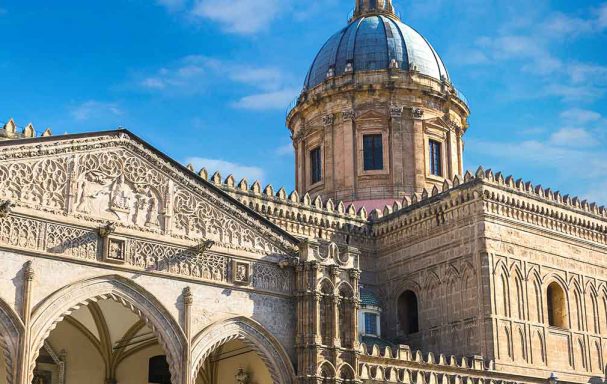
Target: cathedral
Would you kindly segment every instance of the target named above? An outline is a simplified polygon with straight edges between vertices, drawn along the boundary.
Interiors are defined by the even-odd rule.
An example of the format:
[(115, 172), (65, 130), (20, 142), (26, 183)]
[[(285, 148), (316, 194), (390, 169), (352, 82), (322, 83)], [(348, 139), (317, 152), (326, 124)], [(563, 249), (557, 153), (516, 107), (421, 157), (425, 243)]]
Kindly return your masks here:
[(607, 208), (490, 169), (464, 170), (464, 143), (470, 111), (466, 98), (456, 89), (441, 58), (426, 39), (399, 18), (390, 0), (357, 0), (349, 23), (326, 41), (311, 64), (298, 99), (289, 107), (286, 119), (295, 154), (295, 191), (183, 166), (126, 129), (54, 136), (48, 130), (38, 135), (31, 124), (19, 131), (12, 119), (0, 131), (0, 384), (369, 384), (390, 383), (423, 384), (604, 383), (607, 360)]

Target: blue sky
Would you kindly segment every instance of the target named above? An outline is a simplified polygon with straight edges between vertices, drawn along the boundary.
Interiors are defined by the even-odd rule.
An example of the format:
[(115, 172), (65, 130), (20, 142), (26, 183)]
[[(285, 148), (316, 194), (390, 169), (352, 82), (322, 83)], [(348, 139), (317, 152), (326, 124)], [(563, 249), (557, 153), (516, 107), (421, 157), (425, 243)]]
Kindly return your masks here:
[[(166, 0), (42, 1), (0, 0), (0, 122), (13, 117), (21, 128), (31, 121), (39, 133), (49, 126), (55, 134), (84, 132), (126, 127), (178, 161), (230, 173), (292, 189), (294, 163), (284, 117), (286, 106), (298, 94), (313, 56), (329, 36), (344, 26), (355, 0)], [(417, 29), (432, 43), (446, 63), (455, 85), (469, 98), (472, 107), (471, 126), (466, 136), (465, 168), (474, 169), (480, 165), (567, 193), (607, 204), (607, 1), (485, 0), (395, 0), (403, 21)]]

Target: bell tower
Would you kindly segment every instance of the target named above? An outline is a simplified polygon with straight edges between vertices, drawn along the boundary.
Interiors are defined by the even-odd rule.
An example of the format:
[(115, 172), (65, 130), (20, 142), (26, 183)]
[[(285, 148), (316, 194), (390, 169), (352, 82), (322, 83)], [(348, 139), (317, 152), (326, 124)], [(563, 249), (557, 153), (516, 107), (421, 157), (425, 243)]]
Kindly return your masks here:
[(355, 202), (371, 210), (423, 191), (441, 187), (444, 182), (463, 172), (463, 137), (468, 127), (469, 108), (466, 99), (453, 85), (443, 61), (427, 40), (412, 28), (403, 23), (395, 13), (391, 0), (356, 0), (354, 15), (348, 26), (329, 38), (313, 61), (305, 81), (303, 91), (287, 115), (287, 126), (290, 130), (296, 154), (296, 188), (299, 193), (347, 202)]

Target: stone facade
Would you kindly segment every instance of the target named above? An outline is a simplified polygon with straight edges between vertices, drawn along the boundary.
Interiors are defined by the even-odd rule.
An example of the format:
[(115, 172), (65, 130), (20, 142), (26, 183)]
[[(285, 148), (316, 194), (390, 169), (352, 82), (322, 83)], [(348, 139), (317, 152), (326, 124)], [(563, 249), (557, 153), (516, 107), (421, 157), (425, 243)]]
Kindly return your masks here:
[[(172, 162), (125, 130), (106, 133), (7, 141), (2, 145), (0, 244), (2, 250), (2, 349), (9, 383), (30, 382), (38, 353), (57, 324), (77, 308), (107, 297), (120, 302), (149, 324), (169, 362), (174, 383), (193, 381), (214, 349), (234, 339), (242, 340), (261, 356), (275, 382), (316, 383), (333, 376), (337, 382), (376, 382), (384, 380), (495, 380), (541, 383), (554, 371), (565, 381), (584, 382), (603, 376), (607, 356), (605, 267), (601, 261), (607, 253), (607, 211), (592, 204), (481, 169), (474, 175), (469, 173), (370, 213), (350, 205), (271, 188), (215, 174), (208, 182), (205, 170), (197, 174)], [(384, 307), (382, 320), (383, 338), (401, 346), (384, 349), (360, 344), (358, 336), (359, 282), (376, 292)], [(398, 299), (405, 290), (415, 292), (419, 301), (420, 331), (408, 334), (402, 330)], [(554, 281), (566, 291), (566, 323), (559, 327), (548, 325), (547, 288)]]
[[(553, 373), (566, 383), (604, 382), (607, 357), (607, 209), (488, 169), (463, 173), (463, 139), (470, 111), (464, 98), (445, 76), (434, 76), (431, 68), (418, 68), (411, 58), (386, 61), (386, 69), (363, 70), (355, 60), (331, 66), (319, 83), (306, 87), (286, 117), (296, 152), (296, 191), (258, 183), (182, 166), (125, 130), (53, 137), (48, 129), (38, 138), (31, 123), (20, 131), (11, 119), (0, 133), (0, 384), (63, 384), (71, 382), (193, 384), (310, 384), (399, 383), (432, 384), (547, 383)], [(391, 0), (358, 0), (351, 23), (365, 18), (389, 39), (388, 28), (408, 32), (395, 15)], [(381, 154), (381, 169), (365, 170), (365, 135), (375, 135)], [(426, 43), (426, 57), (435, 60), (437, 74), (447, 72), (435, 51)], [(312, 149), (320, 172), (320, 180), (311, 181)]]

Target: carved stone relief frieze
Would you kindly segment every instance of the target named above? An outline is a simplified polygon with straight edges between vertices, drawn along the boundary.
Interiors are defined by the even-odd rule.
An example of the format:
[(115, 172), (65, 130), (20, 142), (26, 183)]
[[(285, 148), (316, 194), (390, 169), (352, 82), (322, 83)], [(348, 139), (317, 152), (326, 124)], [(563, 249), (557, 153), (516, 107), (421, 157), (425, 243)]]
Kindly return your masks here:
[[(285, 255), (293, 252), (293, 245), (260, 219), (252, 217), (233, 202), (212, 191), (148, 149), (125, 134), (106, 136), (74, 140), (65, 145), (61, 142), (36, 146), (28, 145), (8, 147), (0, 156), (0, 199), (31, 208), (39, 209), (98, 223), (115, 223), (119, 226), (154, 233), (170, 234), (180, 238), (191, 239), (195, 237), (212, 240), (227, 249), (237, 249), (259, 254)], [(60, 254), (68, 249), (60, 244), (53, 244)]]
[(68, 162), (66, 158), (49, 158), (45, 159), (38, 159), (16, 162), (10, 161), (3, 161), (0, 165), (0, 196), (9, 199), (57, 210), (64, 210), (66, 201), (68, 176)]
[(97, 216), (134, 226), (164, 229), (164, 222), (161, 215), (168, 182), (166, 177), (139, 159), (130, 155), (124, 149), (99, 153), (84, 154), (78, 161), (78, 176), (76, 180), (76, 196), (74, 202), (74, 209), (78, 212), (89, 215)]

